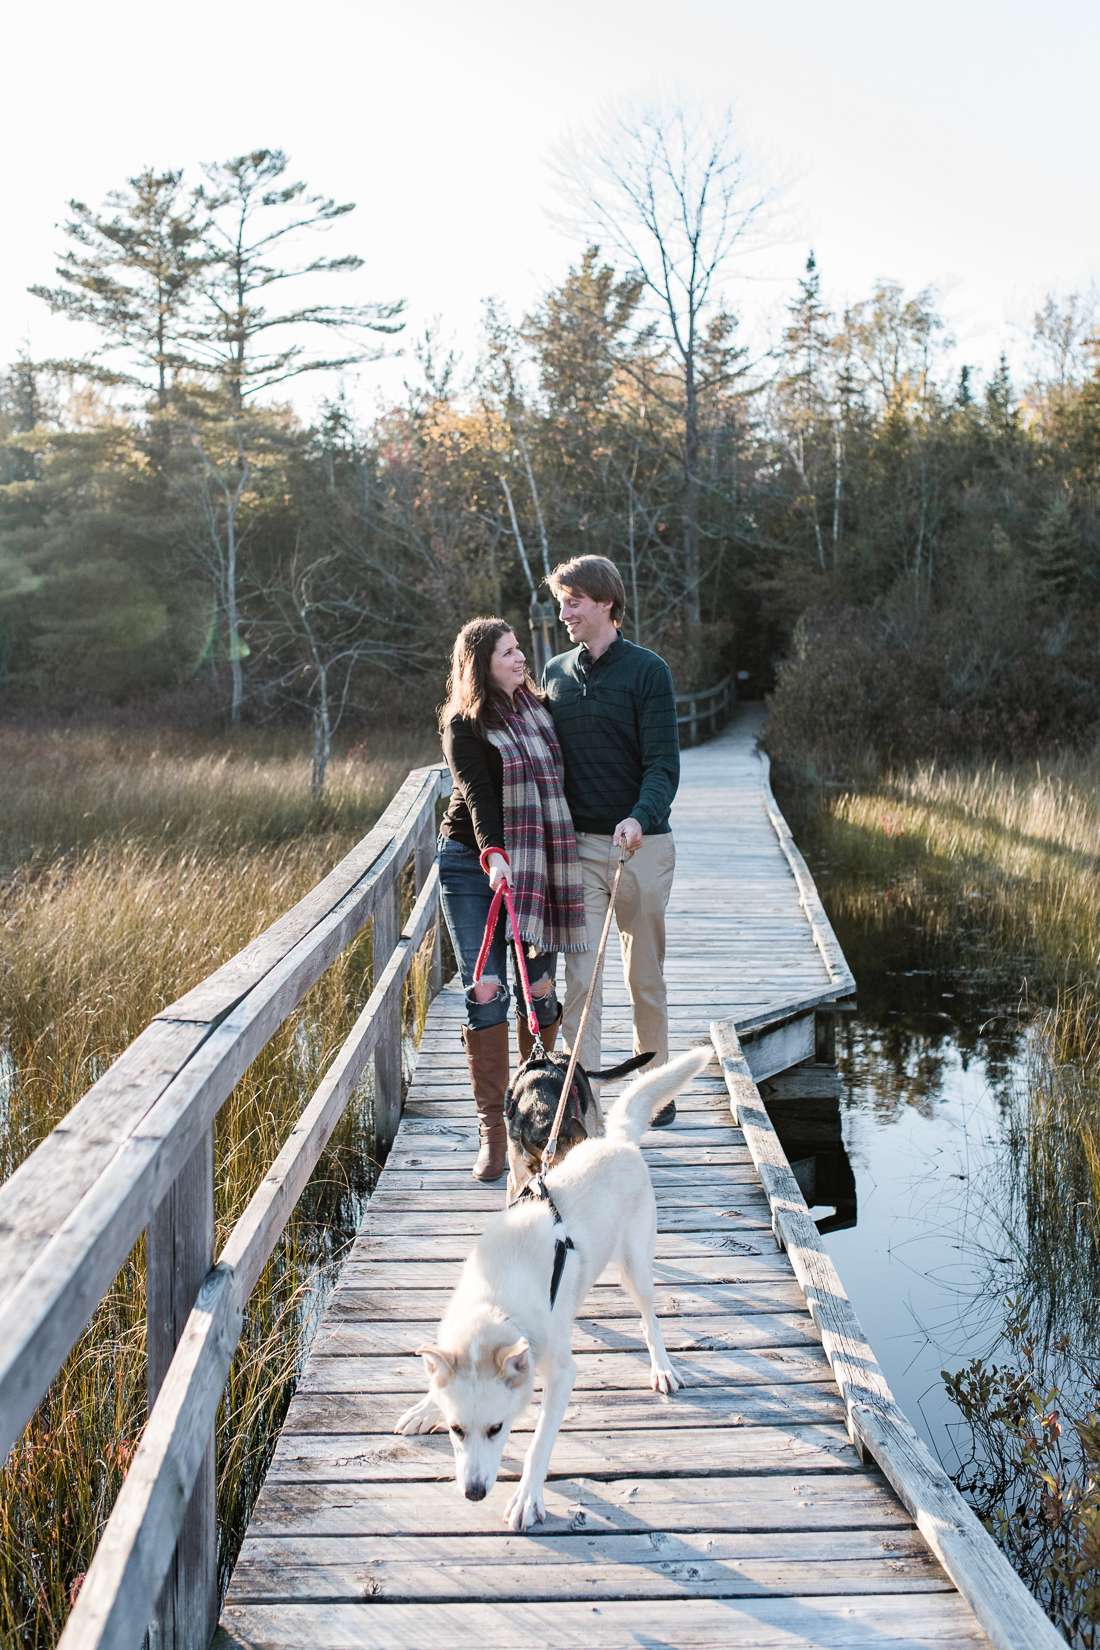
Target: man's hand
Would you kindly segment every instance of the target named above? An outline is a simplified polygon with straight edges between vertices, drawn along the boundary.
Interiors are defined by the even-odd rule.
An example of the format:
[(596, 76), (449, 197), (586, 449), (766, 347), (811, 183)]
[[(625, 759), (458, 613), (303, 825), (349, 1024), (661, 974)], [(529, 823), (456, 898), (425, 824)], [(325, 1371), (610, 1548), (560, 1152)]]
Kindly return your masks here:
[(496, 853), (491, 853), (486, 856), (490, 890), (495, 893), (500, 884), (509, 882), (508, 865), (503, 855)]
[(641, 847), (643, 839), (642, 829), (638, 821), (632, 817), (628, 817), (617, 826), (613, 835), (613, 845), (617, 847), (625, 847), (628, 853), (632, 853)]

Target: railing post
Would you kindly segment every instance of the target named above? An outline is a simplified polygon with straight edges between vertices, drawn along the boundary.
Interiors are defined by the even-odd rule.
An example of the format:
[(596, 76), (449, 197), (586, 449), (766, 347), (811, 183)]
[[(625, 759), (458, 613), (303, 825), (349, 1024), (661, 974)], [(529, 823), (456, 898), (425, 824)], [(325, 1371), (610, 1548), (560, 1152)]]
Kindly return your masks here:
[(710, 732), (712, 737), (716, 736), (718, 710), (719, 692), (716, 690), (711, 693), (710, 714)]
[(690, 700), (689, 705), (689, 737), (691, 746), (695, 746), (697, 742), (697, 698), (693, 695)]
[[(150, 1411), (163, 1381), (201, 1285), (214, 1261), (214, 1156), (212, 1127), (188, 1159), (146, 1230), (147, 1388)], [(207, 1650), (217, 1627), (218, 1586), (217, 1579), (216, 1446), (212, 1429), (150, 1630), (149, 1650)]]
[[(418, 838), (415, 854), (414, 872), (416, 893), (420, 893), (436, 859), (436, 832), (433, 808), (433, 814), (426, 823)], [(433, 1000), (442, 987), (441, 937), (438, 904), (437, 906), (431, 959), (428, 972), (428, 987), (429, 999)]]
[[(402, 1030), (400, 994), (395, 993), (393, 1001), (379, 1012), (381, 1029), (374, 1056), (375, 1082), (375, 1126), (380, 1148), (386, 1152), (391, 1146), (399, 1124), (402, 1106)], [(399, 933), (399, 880), (402, 867), (395, 866), (392, 879), (386, 887), (379, 889), (373, 917), (373, 975), (375, 982), (379, 979), (396, 945)]]

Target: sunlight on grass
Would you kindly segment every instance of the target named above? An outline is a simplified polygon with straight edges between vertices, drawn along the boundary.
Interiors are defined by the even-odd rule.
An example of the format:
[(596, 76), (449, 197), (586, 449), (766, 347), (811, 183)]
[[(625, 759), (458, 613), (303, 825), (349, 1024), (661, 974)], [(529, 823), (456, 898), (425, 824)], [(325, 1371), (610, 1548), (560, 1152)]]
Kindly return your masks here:
[[(0, 1175), (8, 1176), (160, 1009), (212, 972), (310, 890), (374, 823), (410, 768), (441, 759), (433, 741), (380, 739), (368, 758), (333, 762), (321, 805), (309, 797), (310, 762), (277, 738), (241, 737), (228, 749), (87, 732), (30, 734), (1, 730), (0, 776), (5, 802), (0, 829)], [(36, 1650), (56, 1642), (145, 1422), (144, 1240), (140, 1242), (0, 1474), (0, 1645)], [(327, 1290), (374, 1183), (372, 1091), (366, 1074), (254, 1292), (218, 1418), (219, 1567), (224, 1586)], [(217, 1247), (221, 1247), (370, 992), (374, 961), (369, 924), (270, 1041), (221, 1110), (216, 1127)], [(407, 993), (409, 1027), (418, 1036), (427, 1007), (425, 955), (414, 968)]]

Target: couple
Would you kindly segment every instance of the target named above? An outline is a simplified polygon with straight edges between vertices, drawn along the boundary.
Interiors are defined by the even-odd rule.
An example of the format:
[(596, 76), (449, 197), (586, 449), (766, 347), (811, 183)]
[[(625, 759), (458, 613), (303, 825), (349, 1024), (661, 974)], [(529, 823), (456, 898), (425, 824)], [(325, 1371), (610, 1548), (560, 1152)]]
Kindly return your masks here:
[[(631, 855), (620, 882), (616, 911), (633, 1014), (633, 1052), (652, 1052), (658, 1065), (668, 1059), (663, 920), (675, 868), (669, 814), (680, 776), (673, 683), (667, 666), (656, 654), (625, 641), (619, 630), (625, 607), (624, 585), (612, 561), (589, 554), (558, 565), (549, 581), (574, 647), (548, 661), (540, 693), (528, 674), (514, 631), (501, 619), (473, 619), (457, 636), (440, 735), (455, 782), (440, 841), (441, 902), (466, 993), (467, 1022), (463, 1035), (479, 1123), (480, 1151), (473, 1173), (480, 1180), (496, 1180), (506, 1169), (505, 1093), (509, 1083), (509, 994), (506, 981), (506, 913), (502, 906), (483, 978), (475, 987), (473, 976), (493, 893), (503, 880), (511, 886), (541, 1038), (548, 1053), (562, 1024), (564, 1045), (571, 1050), (594, 971), (598, 944), (622, 845)], [(601, 1000), (597, 991), (581, 1043), (579, 1064), (595, 1071), (601, 1063)], [(520, 1060), (532, 1046), (513, 958)], [(555, 991), (557, 953), (566, 957), (564, 1017)], [(676, 1108), (671, 1102), (654, 1122), (671, 1123)]]

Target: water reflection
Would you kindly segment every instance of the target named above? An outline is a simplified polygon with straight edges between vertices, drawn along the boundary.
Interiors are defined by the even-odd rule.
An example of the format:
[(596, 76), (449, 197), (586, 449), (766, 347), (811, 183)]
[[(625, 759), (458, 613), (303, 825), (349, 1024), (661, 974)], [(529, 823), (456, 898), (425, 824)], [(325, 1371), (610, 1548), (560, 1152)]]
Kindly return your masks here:
[(825, 1207), (831, 1211), (815, 1218), (821, 1234), (853, 1227), (857, 1224), (857, 1191), (854, 1173), (844, 1144), (840, 1102), (842, 1087), (839, 1077), (819, 1069), (796, 1067), (794, 1072), (760, 1084), (760, 1093), (801, 1190), (810, 1208)]
[(959, 1416), (945, 1395), (939, 1374), (995, 1347), (1003, 1323), (1003, 1298), (1016, 1282), (1016, 1251), (1006, 1227), (1007, 1142), (1014, 1096), (1024, 1079), (1027, 1056), (1026, 988), (1018, 961), (1003, 958), (982, 930), (979, 911), (963, 906), (953, 923), (925, 924), (917, 901), (857, 884), (820, 863), (813, 867), (835, 930), (858, 982), (858, 1012), (838, 1028), (839, 1112), (852, 1186), (849, 1205), (823, 1196), (829, 1176), (813, 1181), (818, 1203), (835, 1203), (834, 1219), (821, 1207), (813, 1210), (838, 1270), (901, 1406), (945, 1464), (953, 1465), (952, 1433)]

